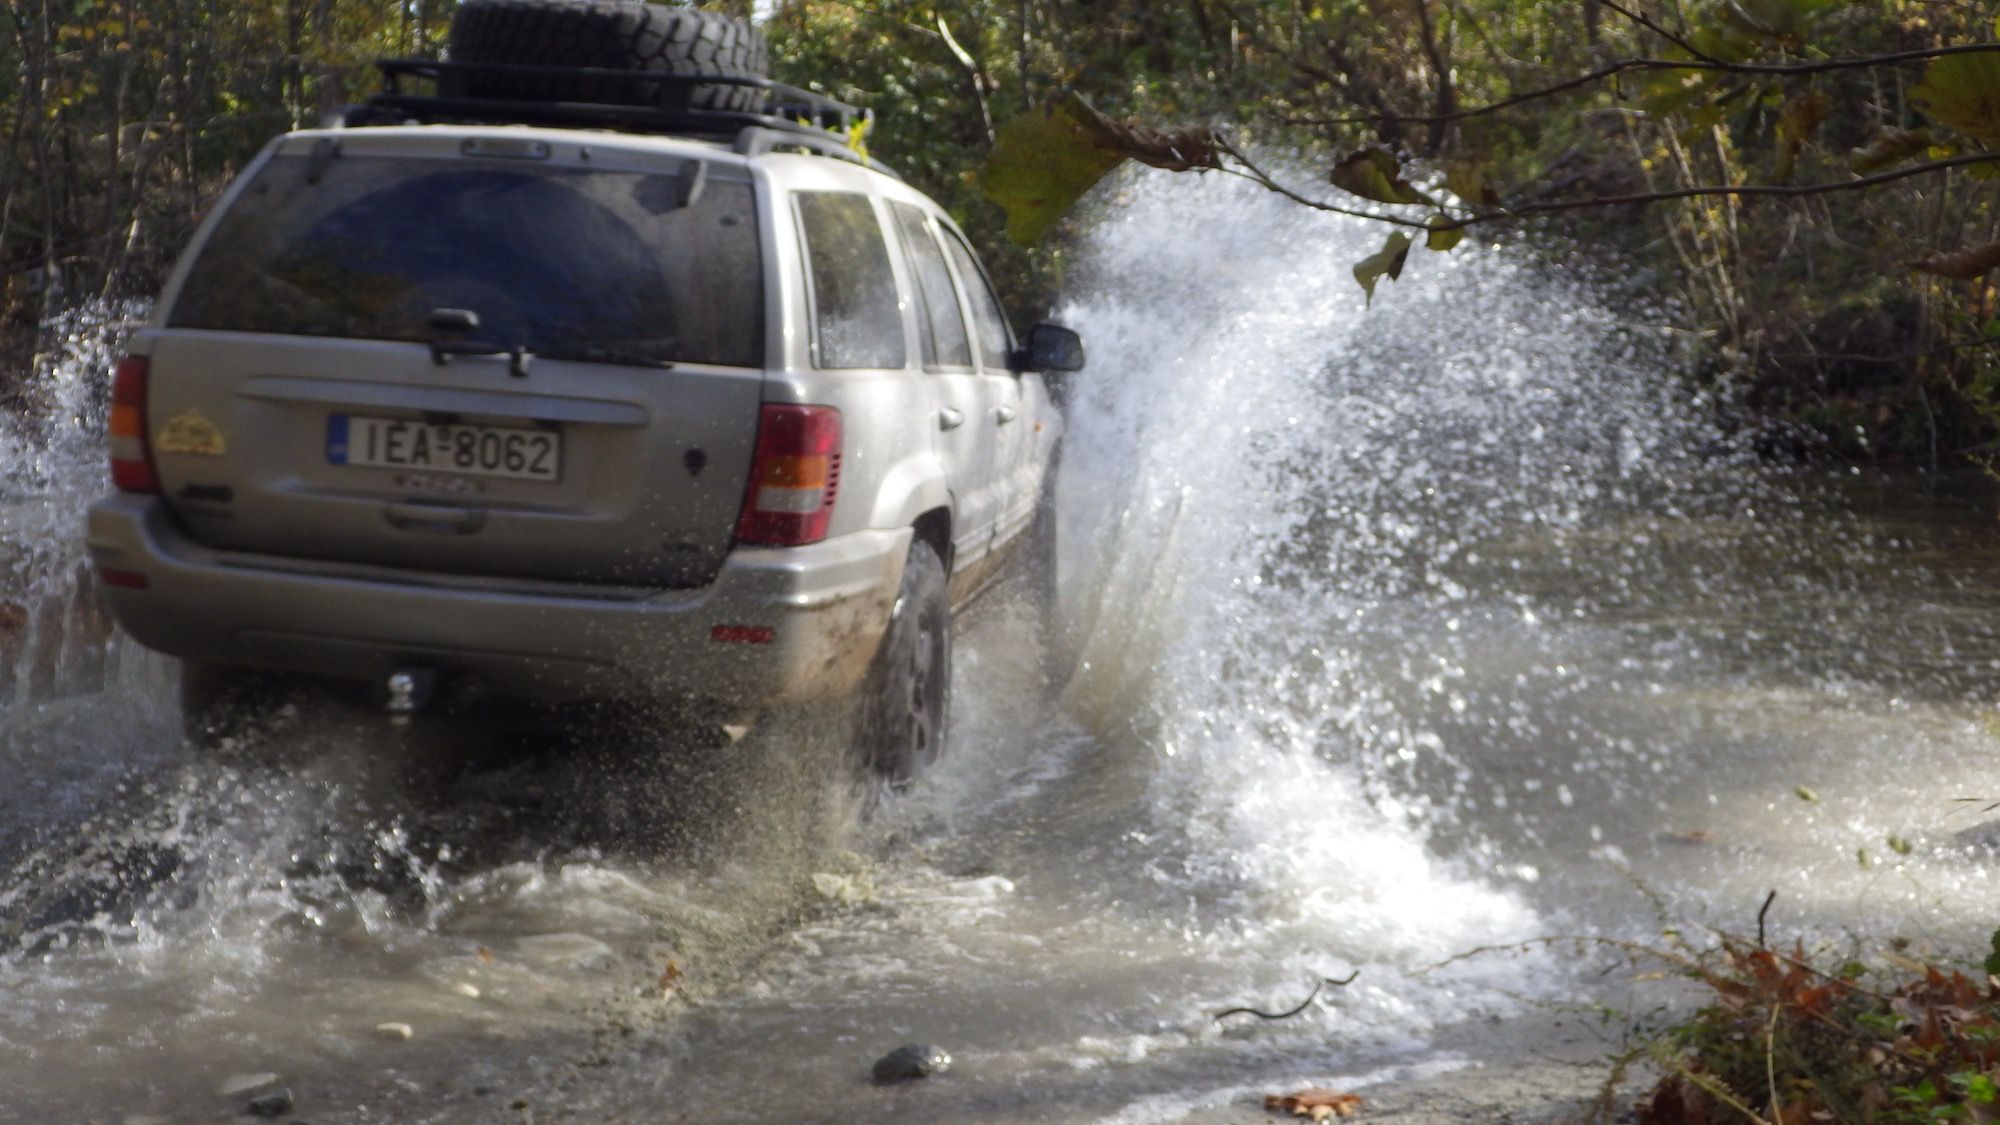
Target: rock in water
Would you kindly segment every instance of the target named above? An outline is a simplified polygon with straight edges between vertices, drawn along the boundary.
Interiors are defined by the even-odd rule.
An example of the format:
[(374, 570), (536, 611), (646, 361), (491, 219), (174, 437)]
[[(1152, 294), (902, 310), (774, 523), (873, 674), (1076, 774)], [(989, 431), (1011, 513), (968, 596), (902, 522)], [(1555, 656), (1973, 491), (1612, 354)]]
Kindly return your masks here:
[(872, 1071), (873, 1079), (878, 1084), (892, 1084), (927, 1077), (945, 1072), (951, 1064), (951, 1056), (941, 1048), (926, 1044), (905, 1044), (875, 1062)]
[(289, 1089), (280, 1089), (251, 1099), (245, 1106), (245, 1113), (256, 1116), (270, 1118), (278, 1117), (288, 1113), (294, 1108), (294, 1099)]

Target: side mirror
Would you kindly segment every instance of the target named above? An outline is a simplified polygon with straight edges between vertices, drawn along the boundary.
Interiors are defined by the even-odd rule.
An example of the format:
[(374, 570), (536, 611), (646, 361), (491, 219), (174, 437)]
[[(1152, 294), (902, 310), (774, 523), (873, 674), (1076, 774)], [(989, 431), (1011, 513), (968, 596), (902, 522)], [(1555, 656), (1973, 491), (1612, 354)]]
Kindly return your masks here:
[(1037, 324), (1030, 332), (1027, 345), (1016, 354), (1016, 368), (1025, 371), (1054, 372), (1073, 372), (1081, 369), (1085, 363), (1085, 353), (1080, 337), (1072, 330), (1051, 324)]

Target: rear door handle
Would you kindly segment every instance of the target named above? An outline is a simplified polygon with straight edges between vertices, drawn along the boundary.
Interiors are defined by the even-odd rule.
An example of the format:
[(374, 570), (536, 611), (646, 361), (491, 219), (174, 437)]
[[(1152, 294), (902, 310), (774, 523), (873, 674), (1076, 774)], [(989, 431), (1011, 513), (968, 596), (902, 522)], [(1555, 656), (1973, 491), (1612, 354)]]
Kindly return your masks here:
[(964, 421), (964, 416), (962, 412), (956, 409), (947, 407), (939, 411), (939, 426), (942, 431), (950, 431), (962, 425)]
[(391, 525), (403, 530), (420, 531), (445, 534), (468, 534), (478, 531), (484, 524), (487, 513), (482, 509), (413, 503), (389, 503), (384, 510), (384, 516)]
[(996, 408), (996, 416), (999, 424), (1006, 424), (1014, 420), (1018, 414), (1015, 407), (1007, 405), (1001, 405)]

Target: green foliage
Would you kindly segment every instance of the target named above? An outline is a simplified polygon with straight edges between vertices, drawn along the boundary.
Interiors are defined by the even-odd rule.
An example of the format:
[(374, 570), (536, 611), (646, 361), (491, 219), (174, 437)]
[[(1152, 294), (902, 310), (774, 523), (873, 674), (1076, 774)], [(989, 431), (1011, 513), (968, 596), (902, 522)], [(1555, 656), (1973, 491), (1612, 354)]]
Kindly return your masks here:
[(1787, 953), (1727, 938), (1719, 948), (1686, 959), (1687, 974), (1711, 990), (1712, 1001), (1666, 1033), (1653, 1052), (1665, 1075), (1636, 1109), (1640, 1125), (1686, 1125), (1735, 1118), (1793, 1125), (1814, 1122), (1890, 1125), (1991, 1120), (2000, 1094), (2000, 993), (1993, 983), (1895, 957), (1875, 972), (1851, 961), (1828, 973), (1802, 945)]
[(1985, 147), (2000, 147), (2000, 52), (1955, 55), (1934, 59), (1926, 68), (1923, 81), (1912, 92), (1912, 99), (1926, 110), (1935, 121), (1959, 131)]
[(322, 112), (374, 89), (371, 61), (382, 54), (435, 54), (442, 46), (454, 0), (324, 0), (311, 4), (274, 4), (237, 0), (22, 0), (0, 32), (0, 235), (0, 361), (10, 373), (25, 371), (37, 324), (51, 312), (90, 294), (144, 294), (157, 288), (171, 259), (222, 186), (273, 134), (315, 121)]
[(1001, 126), (983, 172), (985, 194), (1006, 212), (1008, 234), (1021, 246), (1040, 242), (1077, 200), (1126, 158), (1093, 142), (1063, 103), (1017, 115)]
[(1391, 154), (1378, 146), (1369, 146), (1345, 155), (1335, 162), (1329, 176), (1330, 183), (1343, 190), (1367, 200), (1392, 204), (1419, 204), (1432, 202), (1431, 198), (1413, 187), (1403, 176), (1400, 162)]
[[(1172, 5), (1130, 0), (781, 0), (767, 23), (777, 77), (876, 108), (869, 151), (949, 207), (983, 250), (1017, 319), (1037, 316), (1061, 281), (1070, 227), (1054, 215), (1117, 159), (1206, 168), (1200, 142), (1220, 129), (1307, 195), (1403, 215), (1434, 252), (1460, 244), (1464, 222), (1530, 204), (1738, 183), (1828, 184), (1980, 151), (1995, 144), (2000, 56), (1980, 52), (1891, 65), (1791, 74), (1653, 68), (1626, 72), (1494, 112), (1464, 115), (1632, 58), (1779, 65), (1989, 43), (2000, 34), (1993, 0), (1649, 0), (1620, 7), (1541, 0), (1190, 0)], [(373, 89), (370, 58), (439, 51), (455, 0), (327, 0), (285, 5), (233, 0), (22, 0), (0, 39), (0, 314), (18, 341), (45, 311), (88, 292), (147, 293), (222, 184), (270, 135)], [(1544, 219), (1512, 236), (1524, 247), (1621, 256), (1620, 274), (1659, 276), (1709, 376), (1741, 389), (1751, 411), (1821, 430), (1821, 446), (1856, 456), (1977, 446), (2000, 435), (2000, 349), (1979, 344), (2000, 315), (2000, 289), (1981, 252), (2000, 231), (1999, 163), (1903, 179), (1859, 194), (1752, 200), (1704, 197)], [(1044, 136), (1016, 119), (1062, 104), (1070, 132)], [(1407, 249), (1355, 272), (1368, 293)], [(1157, 133), (1130, 122), (1192, 122), (1193, 129)], [(1329, 284), (1347, 285), (1340, 263), (1328, 263)], [(1948, 272), (1911, 274), (1917, 261)]]

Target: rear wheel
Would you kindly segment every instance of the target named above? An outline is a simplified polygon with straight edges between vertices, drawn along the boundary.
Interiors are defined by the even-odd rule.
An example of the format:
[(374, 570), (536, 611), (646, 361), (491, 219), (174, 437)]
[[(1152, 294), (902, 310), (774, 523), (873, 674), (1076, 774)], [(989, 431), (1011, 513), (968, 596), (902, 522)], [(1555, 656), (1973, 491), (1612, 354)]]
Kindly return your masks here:
[(889, 626), (862, 697), (863, 719), (858, 737), (865, 784), (902, 788), (942, 752), (948, 728), (950, 693), (952, 626), (944, 566), (933, 546), (920, 540), (911, 546)]

